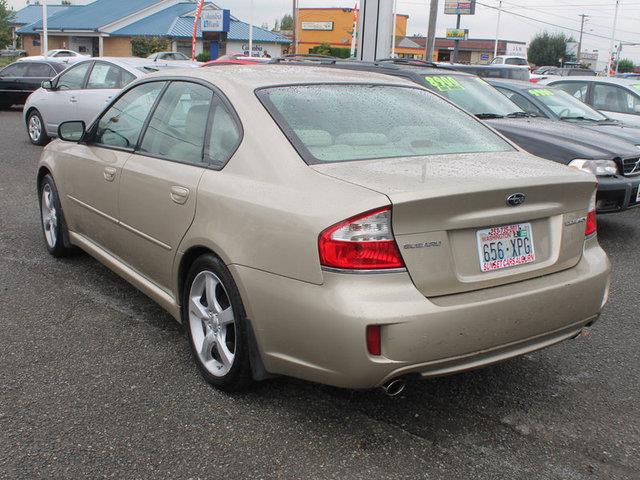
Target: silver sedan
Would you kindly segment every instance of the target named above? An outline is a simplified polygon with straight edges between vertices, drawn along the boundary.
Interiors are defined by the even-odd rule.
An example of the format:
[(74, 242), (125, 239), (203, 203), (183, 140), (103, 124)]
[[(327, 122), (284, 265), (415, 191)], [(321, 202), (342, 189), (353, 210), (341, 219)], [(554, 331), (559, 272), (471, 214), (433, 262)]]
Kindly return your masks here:
[(65, 121), (75, 119), (83, 120), (88, 124), (112, 99), (123, 87), (148, 73), (157, 71), (160, 67), (145, 59), (131, 58), (113, 58), (106, 57), (86, 59), (73, 65), (51, 80), (43, 82), (43, 86), (30, 95), (24, 106), (23, 115), (29, 139), (35, 145), (45, 145), (53, 137), (57, 136), (58, 125)]

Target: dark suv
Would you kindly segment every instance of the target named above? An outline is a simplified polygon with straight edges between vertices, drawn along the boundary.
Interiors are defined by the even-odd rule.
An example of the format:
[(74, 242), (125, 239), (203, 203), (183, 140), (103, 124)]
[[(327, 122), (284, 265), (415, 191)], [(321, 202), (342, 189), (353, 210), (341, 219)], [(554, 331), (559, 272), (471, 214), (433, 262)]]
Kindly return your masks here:
[(640, 176), (633, 176), (625, 173), (625, 165), (638, 162), (640, 171), (640, 149), (631, 143), (607, 134), (585, 129), (569, 123), (540, 117), (526, 112), (481, 78), (434, 63), (405, 59), (390, 59), (371, 62), (345, 61), (326, 59), (309, 62), (302, 60), (285, 60), (334, 68), (377, 72), (408, 79), (437, 93), (474, 115), (532, 154), (590, 172), (598, 177), (599, 183), (597, 208), (599, 213), (613, 213), (640, 205)]

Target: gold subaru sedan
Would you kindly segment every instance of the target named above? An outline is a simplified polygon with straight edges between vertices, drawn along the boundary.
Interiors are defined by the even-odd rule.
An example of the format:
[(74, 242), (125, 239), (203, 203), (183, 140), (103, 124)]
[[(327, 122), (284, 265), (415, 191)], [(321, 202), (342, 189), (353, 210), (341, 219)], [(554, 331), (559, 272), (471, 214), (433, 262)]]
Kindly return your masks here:
[(403, 79), (372, 73), (342, 71), (309, 66), (261, 65), (173, 71), (146, 77), (127, 87), (89, 126), (73, 121), (59, 125), (59, 139), (44, 149), (37, 175), (44, 238), (49, 252), (57, 258), (72, 253), (77, 247), (89, 253), (160, 304), (185, 327), (195, 362), (206, 380), (220, 389), (234, 390), (274, 375), (284, 375), (347, 388), (385, 387), (389, 393), (399, 393), (407, 378), (445, 375), (491, 364), (573, 338), (596, 320), (607, 299), (610, 265), (597, 240), (594, 204), (596, 177), (528, 154), (467, 113), (437, 95)]

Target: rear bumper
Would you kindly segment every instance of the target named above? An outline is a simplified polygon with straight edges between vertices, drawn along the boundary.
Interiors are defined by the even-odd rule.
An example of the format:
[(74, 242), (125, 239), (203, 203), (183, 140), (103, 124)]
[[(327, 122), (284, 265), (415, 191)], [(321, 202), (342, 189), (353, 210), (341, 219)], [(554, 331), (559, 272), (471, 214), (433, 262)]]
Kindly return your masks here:
[[(586, 242), (583, 258), (575, 267), (561, 272), (525, 281), (479, 291), (427, 299), (415, 287), (406, 273), (371, 275), (353, 275), (324, 272), (324, 285), (313, 285), (241, 266), (230, 265), (253, 326), (265, 366), (269, 372), (347, 388), (372, 388), (401, 375), (418, 374), (426, 377), (449, 374), (487, 365), (545, 347), (576, 335), (584, 326), (596, 320), (607, 297), (610, 267), (607, 257), (594, 238)], [(382, 357), (372, 357), (366, 352), (365, 329), (370, 324), (382, 324)]]
[(640, 184), (640, 176), (630, 177), (616, 176), (618, 177), (598, 177), (597, 206), (597, 214), (608, 213), (613, 213), (622, 211), (640, 206), (640, 202), (636, 201)]

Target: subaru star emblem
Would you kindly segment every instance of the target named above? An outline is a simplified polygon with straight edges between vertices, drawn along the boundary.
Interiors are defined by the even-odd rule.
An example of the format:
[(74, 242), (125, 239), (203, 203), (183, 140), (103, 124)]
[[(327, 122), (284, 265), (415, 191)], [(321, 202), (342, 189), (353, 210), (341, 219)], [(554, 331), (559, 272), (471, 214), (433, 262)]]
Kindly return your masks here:
[(526, 198), (524, 194), (522, 193), (516, 193), (507, 197), (506, 202), (509, 206), (518, 206), (524, 203)]

